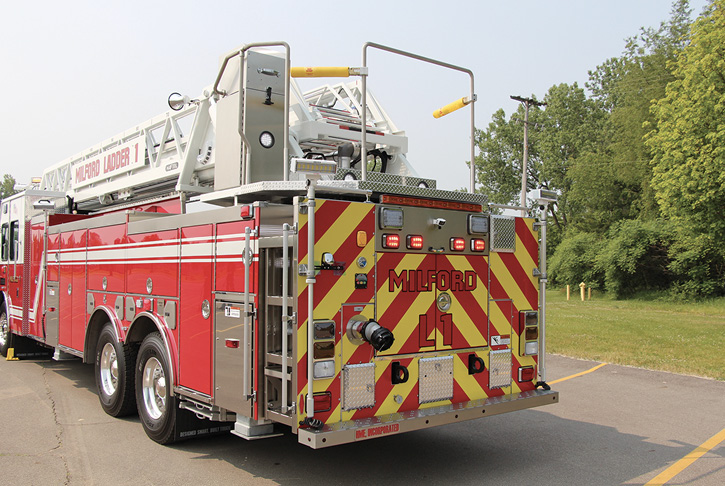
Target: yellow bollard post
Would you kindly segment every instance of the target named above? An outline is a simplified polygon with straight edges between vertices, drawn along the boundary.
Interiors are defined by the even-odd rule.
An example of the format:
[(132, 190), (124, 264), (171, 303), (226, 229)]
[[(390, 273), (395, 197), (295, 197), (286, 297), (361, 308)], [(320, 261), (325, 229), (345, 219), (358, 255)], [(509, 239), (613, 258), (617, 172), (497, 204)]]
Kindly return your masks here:
[(580, 288), (581, 298), (582, 301), (585, 301), (585, 292), (586, 284), (583, 282), (582, 281), (579, 285)]
[(566, 298), (568, 302), (570, 299), (570, 285), (567, 285), (566, 288)]
[(591, 300), (591, 296), (592, 290), (590, 286), (588, 289), (588, 296), (587, 300)]

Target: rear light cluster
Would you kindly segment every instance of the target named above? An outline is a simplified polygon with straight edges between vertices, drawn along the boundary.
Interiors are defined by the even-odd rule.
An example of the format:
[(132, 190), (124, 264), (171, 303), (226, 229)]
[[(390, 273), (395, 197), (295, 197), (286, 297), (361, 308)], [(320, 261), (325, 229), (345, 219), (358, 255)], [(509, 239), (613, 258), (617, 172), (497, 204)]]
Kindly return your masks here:
[[(387, 233), (382, 235), (382, 247), (386, 249), (399, 249), (401, 244), (401, 236), (393, 233)], [(410, 250), (420, 250), (424, 248), (424, 240), (422, 235), (406, 235), (406, 248)], [(467, 249), (467, 242), (465, 238), (458, 237), (450, 238), (450, 250), (456, 252), (461, 252)], [(473, 252), (484, 252), (486, 248), (485, 240), (481, 238), (472, 238), (468, 244), (468, 248)]]

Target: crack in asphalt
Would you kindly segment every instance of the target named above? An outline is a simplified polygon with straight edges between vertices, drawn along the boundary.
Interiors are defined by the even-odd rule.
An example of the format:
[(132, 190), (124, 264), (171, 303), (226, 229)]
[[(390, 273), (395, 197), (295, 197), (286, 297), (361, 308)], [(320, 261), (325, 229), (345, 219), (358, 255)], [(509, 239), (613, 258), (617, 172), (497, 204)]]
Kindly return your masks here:
[[(53, 415), (53, 419), (56, 426), (56, 439), (58, 444), (49, 451), (60, 451), (63, 445), (63, 434), (64, 432), (63, 427), (58, 418), (58, 414), (56, 409), (56, 405), (50, 385), (47, 378), (47, 374), (48, 370), (44, 366), (42, 374), (46, 392), (46, 395), (51, 404), (51, 408)], [(68, 461), (64, 454), (60, 453), (58, 454), (62, 461), (65, 471), (65, 477), (64, 486), (70, 485), (70, 471)]]

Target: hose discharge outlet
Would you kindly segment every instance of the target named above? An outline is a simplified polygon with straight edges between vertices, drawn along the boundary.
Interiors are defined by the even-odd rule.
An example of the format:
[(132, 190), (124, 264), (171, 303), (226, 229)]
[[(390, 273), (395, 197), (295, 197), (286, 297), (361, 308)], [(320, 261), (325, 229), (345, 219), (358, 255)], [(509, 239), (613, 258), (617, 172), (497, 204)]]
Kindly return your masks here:
[(361, 315), (353, 316), (348, 322), (347, 327), (347, 336), (353, 344), (361, 345), (365, 342), (369, 343), (375, 350), (380, 352), (389, 349), (392, 345), (395, 339), (392, 332), (372, 319), (368, 319)]

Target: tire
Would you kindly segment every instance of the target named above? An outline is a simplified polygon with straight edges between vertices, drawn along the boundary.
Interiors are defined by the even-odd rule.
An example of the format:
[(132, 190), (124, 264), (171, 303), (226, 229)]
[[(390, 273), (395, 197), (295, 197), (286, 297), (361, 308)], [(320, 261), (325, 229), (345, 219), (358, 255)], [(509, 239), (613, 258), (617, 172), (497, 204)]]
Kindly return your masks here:
[(169, 444), (176, 441), (175, 430), (177, 414), (176, 398), (170, 394), (171, 383), (167, 381), (171, 376), (169, 362), (161, 335), (156, 331), (146, 337), (140, 347), (136, 364), (136, 397), (138, 413), (147, 436), (156, 442), (162, 444)]
[(96, 383), (100, 402), (104, 411), (111, 416), (118, 417), (129, 415), (136, 412), (136, 403), (134, 369), (137, 354), (135, 345), (124, 345), (118, 342), (111, 324), (107, 324), (100, 333), (96, 349), (95, 371)]
[(10, 329), (10, 324), (6, 313), (4, 309), (0, 311), (0, 355), (6, 357), (9, 349), (13, 347), (13, 335)]

